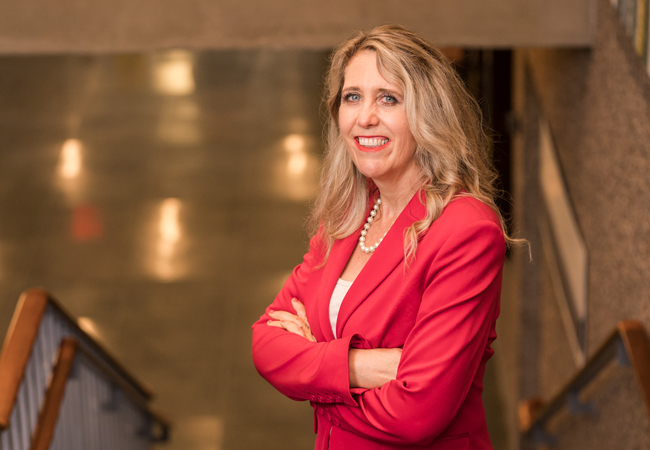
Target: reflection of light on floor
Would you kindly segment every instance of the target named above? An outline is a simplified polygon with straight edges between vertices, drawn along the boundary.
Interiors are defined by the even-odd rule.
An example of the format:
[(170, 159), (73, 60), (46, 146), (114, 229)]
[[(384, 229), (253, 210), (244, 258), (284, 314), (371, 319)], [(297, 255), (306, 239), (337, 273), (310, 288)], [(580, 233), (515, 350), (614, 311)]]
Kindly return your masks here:
[(285, 137), (284, 142), (283, 140), (285, 149), (288, 153), (293, 154), (304, 151), (305, 147), (305, 138), (298, 134), (292, 134)]
[(276, 187), (281, 191), (283, 195), (295, 200), (305, 200), (310, 198), (313, 194), (315, 188), (318, 165), (316, 158), (309, 151), (309, 144), (313, 140), (304, 135), (298, 134), (290, 134), (283, 139), (282, 146), (286, 155), (281, 164), (282, 167), (276, 176)]
[(181, 205), (181, 201), (175, 198), (169, 198), (162, 201), (159, 211), (157, 227), (157, 233), (152, 267), (155, 275), (166, 282), (180, 278), (183, 274), (183, 267), (178, 252), (180, 242), (183, 236), (179, 216)]
[(76, 139), (69, 139), (63, 144), (59, 161), (58, 173), (61, 178), (66, 179), (73, 179), (79, 176), (82, 164), (81, 147), (80, 141)]
[(77, 139), (67, 139), (62, 146), (56, 171), (55, 182), (65, 195), (70, 205), (75, 205), (83, 201), (83, 197), (84, 191), (83, 187), (84, 183), (83, 156), (84, 150), (82, 143)]
[(188, 95), (195, 91), (195, 82), (193, 72), (193, 57), (190, 52), (179, 50), (173, 50), (162, 55), (155, 61), (154, 72), (154, 87), (157, 92), (166, 95)]
[(195, 450), (221, 450), (222, 448), (224, 429), (222, 420), (218, 416), (205, 415), (201, 416), (192, 416), (179, 419), (178, 424), (174, 429), (174, 440), (179, 448), (185, 448)]
[(287, 169), (289, 175), (299, 176), (305, 171), (308, 159), (305, 150), (305, 139), (303, 136), (296, 134), (291, 134), (284, 138), (284, 144), (285, 150), (290, 154)]
[(306, 154), (302, 153), (298, 153), (291, 156), (287, 167), (289, 175), (298, 175), (302, 174), (305, 170), (307, 166), (308, 159)]
[(160, 255), (166, 257), (172, 255), (174, 247), (180, 237), (180, 228), (178, 218), (180, 207), (180, 200), (173, 198), (165, 199), (161, 206), (161, 211), (159, 228), (160, 236), (159, 243)]

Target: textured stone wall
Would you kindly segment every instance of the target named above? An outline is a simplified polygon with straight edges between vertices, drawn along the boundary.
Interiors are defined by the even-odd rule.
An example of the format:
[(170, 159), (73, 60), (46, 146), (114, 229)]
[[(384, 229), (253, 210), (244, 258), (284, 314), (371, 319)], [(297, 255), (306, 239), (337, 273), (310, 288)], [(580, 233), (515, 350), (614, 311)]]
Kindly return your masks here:
[[(549, 121), (570, 194), (589, 253), (588, 353), (592, 354), (621, 319), (638, 319), (650, 330), (650, 128), (650, 78), (607, 0), (598, 2), (597, 29), (594, 47), (590, 50), (550, 49), (530, 49), (517, 52), (515, 75), (515, 108), (519, 129), (515, 143), (515, 177), (515, 207), (520, 231), (533, 242), (534, 263), (528, 264), (520, 251), (512, 261), (512, 276), (505, 280), (504, 312), (515, 319), (503, 324), (503, 335), (517, 336), (519, 340), (500, 344), (510, 359), (518, 358), (519, 365), (499, 364), (500, 371), (512, 371), (509, 377), (516, 380), (509, 398), (510, 419), (514, 414), (513, 397), (525, 398), (534, 391), (546, 399), (555, 393), (576, 370), (545, 265), (540, 249), (535, 249), (538, 231), (534, 220), (543, 204), (535, 191), (536, 178), (537, 136), (535, 116), (544, 115)], [(650, 421), (631, 370), (612, 366), (600, 375), (583, 396), (598, 407), (598, 415), (593, 417), (559, 416), (550, 426), (559, 436), (559, 449), (650, 448)], [(533, 363), (525, 362), (526, 353), (537, 356)], [(529, 312), (536, 308), (538, 316), (532, 320)], [(531, 283), (540, 289), (531, 291)]]

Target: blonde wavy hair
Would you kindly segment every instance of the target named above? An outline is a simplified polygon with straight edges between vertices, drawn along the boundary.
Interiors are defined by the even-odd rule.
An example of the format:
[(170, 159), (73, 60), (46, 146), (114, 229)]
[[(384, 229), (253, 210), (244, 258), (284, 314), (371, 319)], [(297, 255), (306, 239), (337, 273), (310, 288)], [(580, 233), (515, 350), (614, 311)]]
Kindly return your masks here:
[(331, 57), (331, 64), (326, 79), (325, 103), (329, 118), (326, 134), (327, 146), (317, 196), (313, 205), (310, 219), (311, 233), (316, 234), (321, 227), (326, 260), (335, 240), (347, 237), (356, 231), (365, 220), (374, 183), (359, 172), (348, 153), (339, 128), (338, 117), (346, 67), (352, 58), (361, 51), (370, 50), (376, 53), (378, 70), (387, 81), (400, 87), (404, 94), (406, 112), (410, 130), (417, 144), (414, 157), (421, 173), (422, 187), (426, 196), (427, 216), (406, 229), (404, 237), (405, 257), (408, 263), (415, 255), (419, 236), (438, 218), (447, 204), (457, 195), (471, 196), (490, 206), (499, 217), (506, 241), (510, 244), (517, 241), (508, 235), (503, 218), (494, 201), (497, 194), (494, 184), (496, 177), (490, 158), (490, 142), (483, 129), (480, 107), (468, 91), (449, 60), (437, 49), (418, 35), (399, 26), (388, 25), (377, 27), (369, 31), (360, 31), (336, 48)]

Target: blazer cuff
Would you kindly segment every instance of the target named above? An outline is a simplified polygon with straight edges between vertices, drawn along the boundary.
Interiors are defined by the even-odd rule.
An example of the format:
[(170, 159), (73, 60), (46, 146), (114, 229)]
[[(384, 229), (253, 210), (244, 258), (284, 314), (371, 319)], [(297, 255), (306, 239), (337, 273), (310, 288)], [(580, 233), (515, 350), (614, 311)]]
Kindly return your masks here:
[(328, 356), (322, 360), (322, 365), (319, 371), (325, 379), (321, 389), (309, 395), (309, 399), (313, 402), (324, 403), (343, 403), (349, 406), (359, 407), (353, 396), (350, 388), (349, 369), (349, 348), (371, 348), (363, 336), (353, 335), (330, 341), (327, 344), (327, 350)]

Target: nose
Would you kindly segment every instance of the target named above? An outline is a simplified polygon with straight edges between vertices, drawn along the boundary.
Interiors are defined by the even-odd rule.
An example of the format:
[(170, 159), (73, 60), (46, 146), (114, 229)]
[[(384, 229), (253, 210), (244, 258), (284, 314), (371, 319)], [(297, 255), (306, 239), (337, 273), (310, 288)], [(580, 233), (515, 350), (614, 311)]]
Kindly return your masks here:
[(377, 105), (375, 102), (367, 101), (363, 103), (363, 104), (359, 112), (359, 115), (357, 119), (358, 125), (363, 128), (370, 128), (377, 125), (379, 120), (377, 112)]

